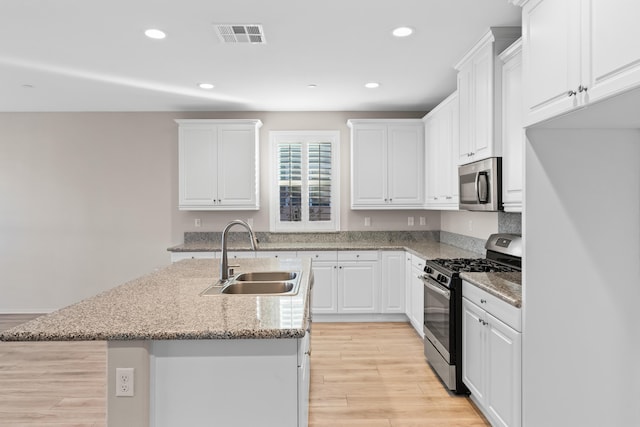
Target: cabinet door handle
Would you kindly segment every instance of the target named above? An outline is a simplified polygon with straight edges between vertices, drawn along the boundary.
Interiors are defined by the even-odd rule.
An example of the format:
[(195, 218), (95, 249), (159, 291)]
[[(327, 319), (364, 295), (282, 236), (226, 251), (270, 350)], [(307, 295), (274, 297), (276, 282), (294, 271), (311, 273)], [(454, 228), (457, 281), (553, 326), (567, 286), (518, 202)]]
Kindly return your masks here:
[(485, 299), (481, 299), (480, 301), (483, 305), (484, 304), (487, 302)]
[(344, 267), (340, 266), (339, 269), (342, 269)]
[(572, 91), (574, 90), (569, 90), (567, 93), (568, 97), (570, 97), (578, 94), (576, 93), (578, 92)]
[(588, 87), (581, 85), (578, 88), (578, 92), (583, 93), (581, 92), (586, 92), (588, 88)]

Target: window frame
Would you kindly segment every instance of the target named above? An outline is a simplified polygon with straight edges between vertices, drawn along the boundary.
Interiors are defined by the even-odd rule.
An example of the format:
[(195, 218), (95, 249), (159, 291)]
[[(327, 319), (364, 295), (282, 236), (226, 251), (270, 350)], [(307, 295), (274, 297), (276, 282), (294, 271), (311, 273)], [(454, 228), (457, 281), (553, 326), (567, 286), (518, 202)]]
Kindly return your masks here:
[[(270, 207), (270, 232), (335, 232), (340, 231), (340, 165), (339, 161), (340, 145), (340, 131), (269, 131), (269, 137), (270, 145), (269, 149), (271, 162), (270, 167), (271, 172), (269, 181)], [(303, 162), (302, 167), (303, 184), (302, 193), (303, 201), (302, 205), (307, 209), (307, 214), (303, 216), (304, 221), (296, 222), (286, 222), (280, 221), (280, 205), (278, 162), (278, 143), (302, 143)], [(309, 197), (308, 180), (308, 143), (331, 142), (331, 221), (308, 221), (308, 215)]]

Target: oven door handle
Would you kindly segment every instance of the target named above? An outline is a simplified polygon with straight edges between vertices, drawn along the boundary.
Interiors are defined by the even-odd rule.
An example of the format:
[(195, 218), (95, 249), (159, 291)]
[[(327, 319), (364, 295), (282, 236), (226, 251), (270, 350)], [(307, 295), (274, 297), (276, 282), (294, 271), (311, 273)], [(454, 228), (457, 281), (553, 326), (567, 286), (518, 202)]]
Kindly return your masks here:
[(423, 277), (420, 278), (422, 278), (425, 285), (427, 287), (437, 293), (447, 298), (448, 299), (450, 299), (450, 291), (448, 290), (443, 289), (439, 286), (437, 286), (429, 282), (427, 278)]

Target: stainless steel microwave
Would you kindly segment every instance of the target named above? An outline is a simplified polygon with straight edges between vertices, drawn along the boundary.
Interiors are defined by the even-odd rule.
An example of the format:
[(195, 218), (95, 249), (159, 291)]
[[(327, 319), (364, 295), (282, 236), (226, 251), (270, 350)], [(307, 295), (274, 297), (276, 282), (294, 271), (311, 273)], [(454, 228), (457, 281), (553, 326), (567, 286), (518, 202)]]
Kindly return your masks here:
[(502, 209), (501, 190), (502, 181), (501, 174), (501, 157), (494, 157), (459, 166), (458, 170), (459, 180), (459, 209), (463, 210), (480, 211), (497, 211)]

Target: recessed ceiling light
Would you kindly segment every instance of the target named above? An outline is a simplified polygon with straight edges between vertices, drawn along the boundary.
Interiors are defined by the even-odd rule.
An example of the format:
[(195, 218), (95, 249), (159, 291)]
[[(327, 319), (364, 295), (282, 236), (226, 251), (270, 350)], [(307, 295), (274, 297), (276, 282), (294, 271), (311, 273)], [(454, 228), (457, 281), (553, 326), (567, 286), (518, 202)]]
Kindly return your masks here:
[(375, 82), (370, 82), (365, 84), (365, 87), (371, 89), (377, 88), (381, 85), (379, 83)]
[(393, 30), (392, 33), (395, 37), (405, 37), (409, 36), (413, 33), (413, 29), (409, 27), (398, 27)]
[(318, 85), (316, 84), (311, 84), (307, 85), (307, 88), (312, 89), (314, 89), (318, 87)]
[(145, 35), (150, 38), (155, 39), (163, 39), (166, 37), (166, 33), (158, 29), (148, 29), (145, 31)]
[(22, 87), (26, 89), (32, 89), (35, 87), (31, 84), (23, 84)]
[(213, 84), (209, 83), (199, 83), (198, 86), (202, 89), (209, 90), (214, 88), (215, 86)]

